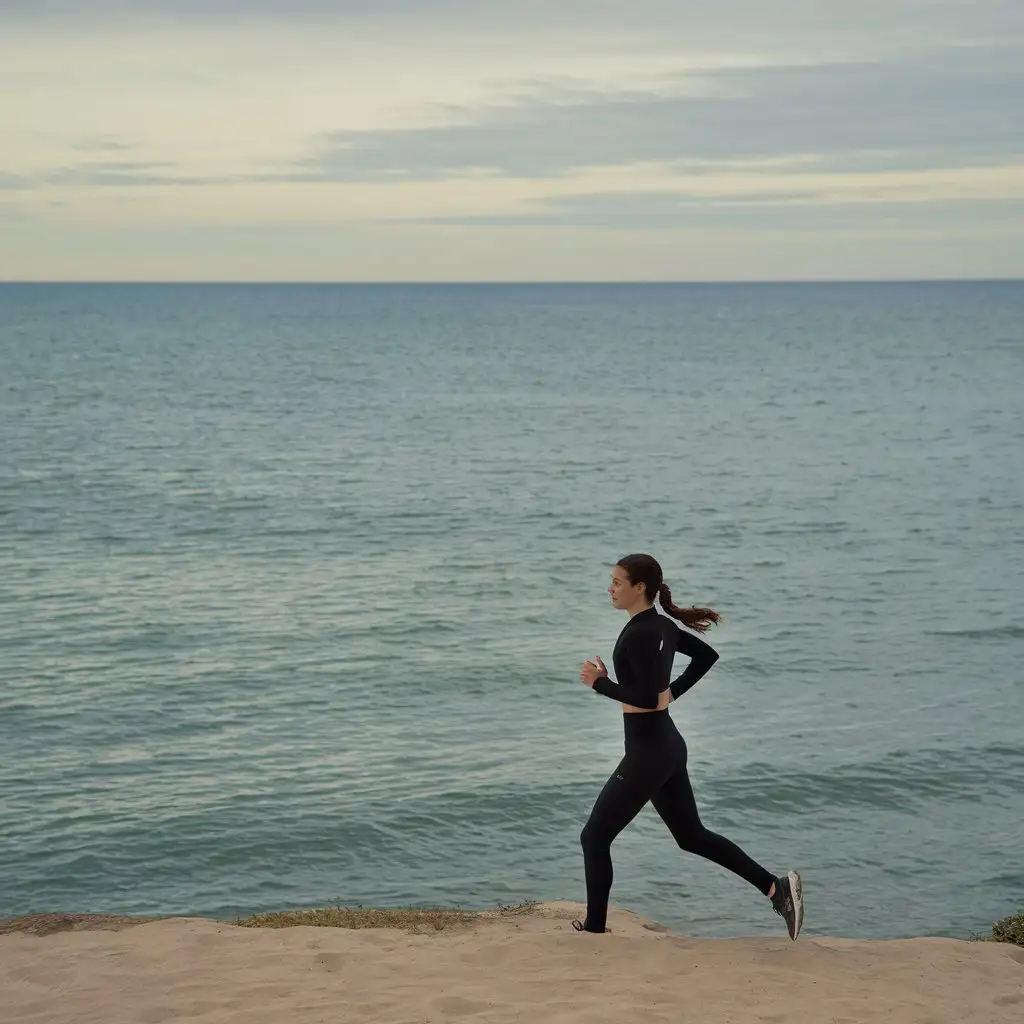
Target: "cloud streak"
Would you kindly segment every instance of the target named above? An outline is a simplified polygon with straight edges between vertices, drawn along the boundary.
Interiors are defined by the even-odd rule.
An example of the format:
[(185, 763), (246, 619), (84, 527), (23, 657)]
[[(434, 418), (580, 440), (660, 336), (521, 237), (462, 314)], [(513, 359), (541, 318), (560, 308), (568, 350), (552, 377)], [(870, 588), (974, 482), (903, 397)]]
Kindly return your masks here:
[(849, 159), (885, 166), (919, 167), (958, 166), (1024, 153), (1024, 63), (1019, 52), (1005, 50), (951, 49), (901, 60), (727, 70), (679, 78), (675, 94), (585, 92), (547, 102), (542, 97), (489, 108), (448, 111), (452, 125), (392, 132), (342, 132), (324, 138), (319, 151), (296, 170), (302, 181), (435, 180), (474, 170), (509, 176), (544, 178), (564, 175), (580, 168), (639, 162), (720, 162), (813, 154), (827, 167)]
[(72, 143), (72, 148), (77, 151), (88, 153), (114, 153), (130, 151), (133, 147), (131, 143), (115, 135), (92, 135)]
[(750, 232), (779, 231), (814, 233), (825, 231), (878, 231), (898, 220), (903, 230), (916, 229), (947, 230), (986, 229), (1019, 232), (1024, 229), (1024, 196), (1017, 199), (963, 199), (935, 201), (825, 200), (814, 192), (738, 196), (727, 194), (688, 198), (672, 192), (639, 194), (603, 193), (546, 199), (533, 212), (504, 216), (438, 217), (409, 222), (449, 224), (487, 228), (577, 228), (614, 230), (640, 230), (670, 233), (682, 230), (732, 229)]

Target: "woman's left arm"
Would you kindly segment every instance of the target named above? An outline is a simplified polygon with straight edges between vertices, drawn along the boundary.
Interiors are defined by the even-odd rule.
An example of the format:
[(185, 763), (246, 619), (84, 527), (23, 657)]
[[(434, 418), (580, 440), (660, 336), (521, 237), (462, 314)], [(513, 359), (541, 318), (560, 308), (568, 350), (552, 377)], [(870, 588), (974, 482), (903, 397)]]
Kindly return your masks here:
[(705, 675), (718, 659), (719, 655), (710, 645), (696, 636), (677, 627), (676, 650), (690, 657), (691, 661), (686, 668), (670, 685), (672, 698), (676, 699), (685, 693)]

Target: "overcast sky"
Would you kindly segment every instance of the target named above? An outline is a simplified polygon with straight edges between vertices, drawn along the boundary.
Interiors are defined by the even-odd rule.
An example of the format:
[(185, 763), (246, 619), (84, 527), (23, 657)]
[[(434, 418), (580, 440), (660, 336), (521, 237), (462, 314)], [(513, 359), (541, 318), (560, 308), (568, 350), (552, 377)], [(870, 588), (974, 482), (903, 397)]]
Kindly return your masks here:
[(1024, 0), (633, 0), (629, 3), (462, 0), (0, 0), (0, 280), (690, 280), (1024, 276)]

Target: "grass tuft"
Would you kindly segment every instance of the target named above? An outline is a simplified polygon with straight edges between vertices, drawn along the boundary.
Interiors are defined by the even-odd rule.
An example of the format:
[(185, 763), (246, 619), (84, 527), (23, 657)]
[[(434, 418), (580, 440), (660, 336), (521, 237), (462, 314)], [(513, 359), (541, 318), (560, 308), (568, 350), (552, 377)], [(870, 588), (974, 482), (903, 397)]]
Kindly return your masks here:
[(437, 908), (374, 908), (333, 906), (329, 908), (285, 911), (256, 915), (232, 922), (238, 926), (254, 928), (281, 928), (301, 926), (331, 927), (352, 929), (373, 928), (394, 928), (416, 933), (435, 932), (471, 924), (487, 916), (496, 915), (500, 917), (521, 916), (532, 913), (537, 905), (535, 901), (515, 905), (499, 905), (495, 912), (466, 911), (459, 909)]
[(1019, 913), (1002, 919), (994, 923), (992, 927), (992, 941), (1009, 943), (1024, 947), (1024, 913)]
[(39, 914), (0, 920), (0, 935), (17, 933), (34, 935), (40, 937), (67, 931), (119, 930), (159, 919), (154, 918), (113, 915), (59, 913)]

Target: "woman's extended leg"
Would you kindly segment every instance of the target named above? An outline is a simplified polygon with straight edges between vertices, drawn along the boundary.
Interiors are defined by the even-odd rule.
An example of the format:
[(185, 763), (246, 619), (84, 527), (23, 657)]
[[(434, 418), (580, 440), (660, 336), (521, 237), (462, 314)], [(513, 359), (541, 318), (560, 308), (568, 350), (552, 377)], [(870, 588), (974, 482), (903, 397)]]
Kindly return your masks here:
[(796, 940), (802, 928), (804, 913), (802, 880), (797, 872), (791, 871), (782, 876), (774, 876), (728, 839), (705, 828), (700, 820), (684, 760), (651, 798), (651, 802), (668, 827), (680, 848), (715, 862), (748, 881), (771, 899), (774, 910), (785, 920), (790, 938)]
[(652, 804), (667, 826), (681, 849), (713, 861), (743, 878), (767, 896), (777, 879), (730, 840), (705, 828), (700, 819), (685, 762), (682, 762), (651, 798)]

